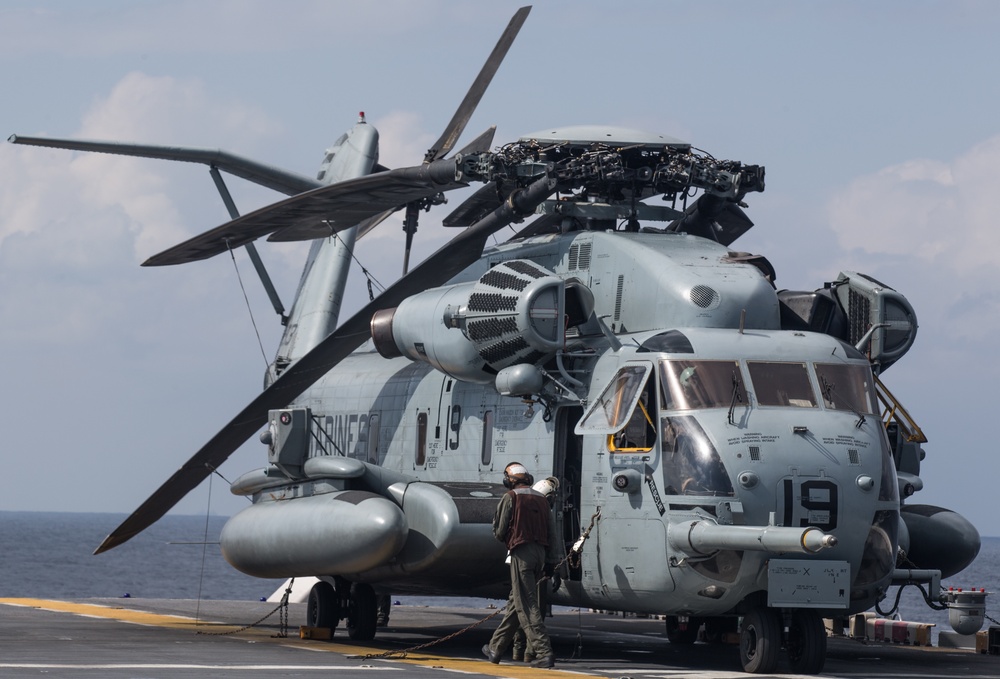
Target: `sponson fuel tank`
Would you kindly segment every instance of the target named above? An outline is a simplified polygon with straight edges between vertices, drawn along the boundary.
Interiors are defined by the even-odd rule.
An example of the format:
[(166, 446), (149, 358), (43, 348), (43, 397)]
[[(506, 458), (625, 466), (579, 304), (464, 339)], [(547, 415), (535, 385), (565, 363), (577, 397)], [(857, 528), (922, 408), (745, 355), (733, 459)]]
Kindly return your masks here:
[(943, 579), (959, 573), (974, 561), (981, 547), (981, 539), (974, 525), (958, 513), (948, 509), (930, 505), (902, 505), (900, 516), (909, 536), (909, 542), (906, 546), (908, 563), (918, 568), (940, 570)]
[(235, 515), (224, 526), (220, 539), (223, 556), (235, 568), (249, 575), (265, 578), (282, 578), (364, 571), (390, 560), (402, 548), (408, 533), (406, 518), (401, 509), (388, 499), (367, 491), (345, 490), (286, 500), (259, 501)]

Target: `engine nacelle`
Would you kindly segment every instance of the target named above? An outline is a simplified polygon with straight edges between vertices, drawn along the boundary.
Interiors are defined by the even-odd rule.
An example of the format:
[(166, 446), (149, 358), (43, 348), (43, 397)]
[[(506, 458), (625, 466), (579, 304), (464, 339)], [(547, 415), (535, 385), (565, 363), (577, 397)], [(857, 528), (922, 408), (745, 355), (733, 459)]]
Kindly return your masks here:
[(853, 272), (841, 272), (837, 279), (822, 289), (811, 292), (784, 290), (778, 292), (781, 308), (782, 328), (826, 333), (862, 349), (875, 366), (876, 373), (880, 373), (897, 361), (909, 350), (915, 339), (918, 326), (916, 315), (908, 300), (900, 293), (869, 276)]
[(397, 307), (376, 312), (370, 322), (375, 348), (386, 358), (404, 356), (416, 361), (422, 361), (459, 380), (484, 384), (492, 383), (498, 371), (515, 364), (540, 364), (552, 356), (565, 342), (566, 284), (560, 277), (535, 263), (525, 260), (511, 260), (497, 265), (473, 283), (465, 283), (428, 290), (406, 299)]

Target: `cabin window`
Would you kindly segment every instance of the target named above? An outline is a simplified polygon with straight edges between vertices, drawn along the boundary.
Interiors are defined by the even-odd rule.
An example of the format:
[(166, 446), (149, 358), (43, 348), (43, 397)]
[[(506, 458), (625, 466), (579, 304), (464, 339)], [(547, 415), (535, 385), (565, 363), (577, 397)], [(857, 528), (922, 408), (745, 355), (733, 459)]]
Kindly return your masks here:
[(661, 362), (661, 387), (664, 410), (688, 410), (731, 407), (734, 402), (746, 403), (746, 395), (739, 363), (735, 361), (717, 361), (669, 360)]
[(368, 420), (367, 461), (372, 464), (378, 464), (379, 460), (379, 453), (378, 449), (379, 443), (379, 415), (375, 414), (369, 416)]
[(862, 365), (838, 364), (824, 364), (816, 363), (815, 369), (824, 405), (829, 410), (845, 410), (861, 414), (875, 414), (877, 401), (874, 389), (874, 379), (870, 367)]
[(747, 364), (758, 404), (762, 406), (772, 406), (813, 408), (818, 407), (805, 363), (788, 363), (749, 361)]
[(417, 430), (415, 456), (415, 466), (424, 466), (426, 463), (426, 451), (427, 435), (428, 417), (426, 412), (418, 412), (417, 417)]
[(481, 465), (488, 468), (492, 462), (493, 415), (493, 411), (488, 410), (484, 412), (483, 419), (482, 444), (481, 451)]

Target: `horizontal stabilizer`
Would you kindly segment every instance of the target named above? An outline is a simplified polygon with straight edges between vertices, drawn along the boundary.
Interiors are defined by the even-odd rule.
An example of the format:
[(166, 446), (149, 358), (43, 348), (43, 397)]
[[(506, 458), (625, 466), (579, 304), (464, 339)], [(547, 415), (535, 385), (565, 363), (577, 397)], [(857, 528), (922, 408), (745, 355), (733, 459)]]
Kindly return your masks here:
[(7, 141), (18, 144), (82, 151), (199, 163), (218, 168), (236, 176), (287, 195), (297, 194), (323, 186), (317, 180), (216, 149), (158, 146), (116, 142), (32, 137), (13, 135)]
[(468, 185), (458, 179), (458, 162), (448, 159), (414, 167), (395, 169), (340, 182), (297, 195), (247, 214), (151, 257), (142, 266), (155, 266), (179, 264), (206, 259), (253, 241), (267, 234), (275, 234), (268, 240), (280, 242), (321, 238), (355, 226), (360, 222), (391, 208), (445, 191), (460, 188)]

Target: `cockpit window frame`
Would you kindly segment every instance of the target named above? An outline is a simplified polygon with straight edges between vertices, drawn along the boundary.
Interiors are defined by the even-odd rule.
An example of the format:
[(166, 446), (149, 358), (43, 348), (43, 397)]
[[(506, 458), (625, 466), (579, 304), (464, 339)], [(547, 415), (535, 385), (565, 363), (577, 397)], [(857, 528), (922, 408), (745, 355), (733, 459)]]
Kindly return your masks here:
[(612, 435), (620, 431), (628, 424), (629, 418), (633, 412), (653, 370), (653, 363), (644, 361), (631, 361), (620, 366), (600, 395), (589, 407), (574, 429), (576, 435), (593, 434)]

